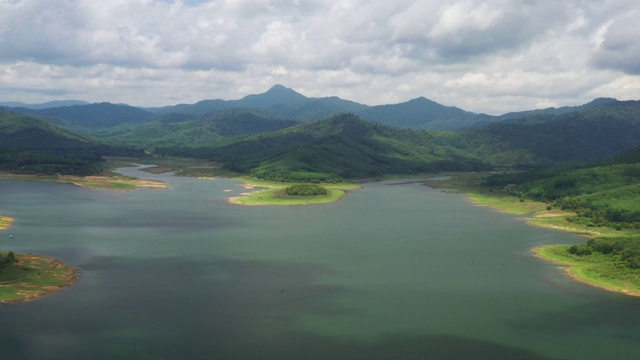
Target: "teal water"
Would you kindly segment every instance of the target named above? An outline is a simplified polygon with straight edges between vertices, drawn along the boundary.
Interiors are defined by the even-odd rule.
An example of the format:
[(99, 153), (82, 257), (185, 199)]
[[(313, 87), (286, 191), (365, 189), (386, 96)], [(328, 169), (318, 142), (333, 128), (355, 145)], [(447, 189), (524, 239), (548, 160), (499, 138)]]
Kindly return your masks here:
[[(16, 218), (13, 228), (0, 233), (0, 249), (54, 256), (81, 269), (81, 278), (73, 287), (29, 303), (0, 305), (0, 347), (4, 359), (465, 359), (634, 359), (640, 345), (640, 299), (609, 293), (571, 281), (557, 267), (534, 258), (529, 250), (537, 245), (583, 241), (573, 235), (531, 227), (512, 216), (470, 205), (463, 196), (445, 193), (416, 184), (372, 183), (348, 194), (342, 201), (328, 205), (279, 207), (229, 205), (225, 199), (245, 191), (239, 183), (227, 179), (204, 180), (145, 174), (172, 183), (169, 190), (97, 191), (60, 184), (0, 180), (0, 213)], [(137, 169), (124, 169), (126, 175), (139, 175)]]

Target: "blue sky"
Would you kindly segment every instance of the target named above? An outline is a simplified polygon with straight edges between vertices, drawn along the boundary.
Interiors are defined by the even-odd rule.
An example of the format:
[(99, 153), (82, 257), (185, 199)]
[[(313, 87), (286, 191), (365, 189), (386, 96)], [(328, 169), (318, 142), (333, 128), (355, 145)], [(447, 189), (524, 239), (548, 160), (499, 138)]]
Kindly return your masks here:
[(253, 0), (179, 1), (157, 0), (0, 0), (0, 101), (41, 102), (60, 99), (78, 99), (93, 102), (107, 101), (142, 106), (155, 106), (197, 102), (204, 99), (238, 99), (248, 94), (264, 92), (274, 84), (282, 84), (308, 96), (335, 96), (371, 105), (402, 102), (421, 96), (471, 111), (495, 114), (524, 109), (583, 104), (597, 97), (640, 100), (640, 21), (640, 7), (632, 1), (570, 0), (566, 1), (522, 0), (383, 1), (379, 0)]

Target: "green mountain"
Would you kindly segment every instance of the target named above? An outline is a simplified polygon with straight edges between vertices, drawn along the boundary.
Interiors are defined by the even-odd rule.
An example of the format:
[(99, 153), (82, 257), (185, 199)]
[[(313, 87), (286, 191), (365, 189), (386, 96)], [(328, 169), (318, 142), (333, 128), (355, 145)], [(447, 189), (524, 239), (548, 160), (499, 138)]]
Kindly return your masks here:
[(142, 155), (142, 151), (114, 145), (83, 135), (69, 131), (37, 118), (22, 114), (16, 114), (0, 110), (0, 170), (21, 173), (51, 173), (74, 174), (91, 174), (99, 170), (99, 164), (102, 160), (102, 155)]
[(159, 153), (166, 154), (207, 158), (221, 163), (230, 170), (246, 173), (265, 179), (292, 181), (334, 181), (340, 178), (352, 178), (373, 177), (385, 174), (409, 174), (428, 171), (488, 169), (481, 161), (451, 146), (447, 136), (409, 129), (399, 129), (365, 121), (353, 115), (347, 114), (340, 114), (325, 120), (296, 126), (270, 133), (253, 135), (226, 145), (199, 147), (179, 147), (159, 149)]
[(257, 108), (263, 109), (278, 105), (291, 105), (300, 103), (306, 101), (307, 97), (291, 89), (278, 84), (273, 86), (266, 93), (252, 95), (248, 95), (239, 100), (231, 101), (230, 102), (234, 107)]
[(604, 161), (640, 145), (640, 101), (616, 101), (606, 105), (585, 110), (558, 115), (542, 115), (529, 117), (519, 120), (490, 125), (479, 129), (460, 134), (461, 147), (492, 164), (498, 166), (525, 167), (540, 167), (560, 165), (573, 165)]
[(182, 104), (171, 106), (145, 109), (151, 112), (163, 114), (172, 113), (207, 114), (235, 108), (247, 108), (259, 109), (273, 115), (295, 119), (302, 121), (314, 121), (323, 119), (342, 112), (356, 112), (368, 106), (335, 97), (317, 98), (309, 98), (289, 88), (279, 85), (275, 85), (264, 93), (248, 95), (238, 100), (206, 100), (193, 104)]

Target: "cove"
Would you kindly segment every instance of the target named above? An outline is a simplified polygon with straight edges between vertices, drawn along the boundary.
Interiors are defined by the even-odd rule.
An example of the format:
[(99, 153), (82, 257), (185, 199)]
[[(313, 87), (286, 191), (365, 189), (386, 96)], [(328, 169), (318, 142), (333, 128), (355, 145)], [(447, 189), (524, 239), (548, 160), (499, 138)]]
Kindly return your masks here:
[(570, 280), (558, 267), (533, 257), (530, 248), (541, 245), (584, 241), (573, 235), (530, 226), (515, 217), (472, 205), (461, 195), (444, 193), (418, 184), (369, 183), (335, 203), (314, 206), (258, 207), (231, 205), (226, 199), (246, 191), (240, 183), (222, 178), (211, 181), (163, 175), (148, 175), (131, 168), (121, 170), (126, 175), (168, 181), (170, 189), (121, 192), (90, 190), (69, 185), (8, 180), (0, 180), (0, 212), (15, 219), (9, 240), (7, 231), (0, 232), (0, 245), (3, 250), (52, 256), (80, 269), (82, 277), (73, 287), (29, 303), (0, 306), (0, 346), (6, 359), (90, 358), (95, 359), (466, 359), (576, 359), (635, 358), (640, 337), (640, 300), (596, 289)]

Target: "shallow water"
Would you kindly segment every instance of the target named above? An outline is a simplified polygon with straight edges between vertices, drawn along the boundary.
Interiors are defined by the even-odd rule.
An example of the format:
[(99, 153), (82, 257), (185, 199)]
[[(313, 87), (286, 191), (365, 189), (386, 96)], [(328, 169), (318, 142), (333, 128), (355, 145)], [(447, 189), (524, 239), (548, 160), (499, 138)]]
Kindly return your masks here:
[[(640, 340), (640, 299), (609, 293), (571, 281), (557, 267), (534, 258), (529, 249), (547, 243), (571, 243), (583, 240), (572, 235), (529, 226), (515, 217), (470, 205), (463, 196), (445, 193), (416, 184), (390, 186), (386, 183), (369, 183), (337, 203), (313, 206), (251, 207), (228, 204), (225, 199), (245, 191), (239, 183), (227, 179), (204, 180), (147, 174), (143, 176), (171, 182), (169, 190), (138, 190), (130, 192), (96, 191), (60, 184), (0, 180), (0, 213), (16, 218), (13, 228), (0, 233), (0, 245), (3, 249), (54, 256), (81, 269), (83, 275), (74, 287), (29, 303), (0, 306), (0, 348), (7, 359), (61, 358), (124, 359), (467, 359), (568, 359), (635, 358)], [(139, 175), (135, 169), (124, 169), (126, 175)]]

